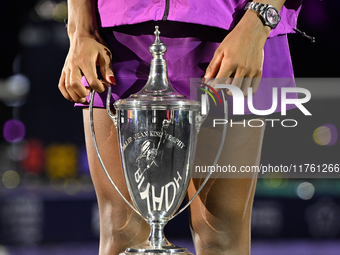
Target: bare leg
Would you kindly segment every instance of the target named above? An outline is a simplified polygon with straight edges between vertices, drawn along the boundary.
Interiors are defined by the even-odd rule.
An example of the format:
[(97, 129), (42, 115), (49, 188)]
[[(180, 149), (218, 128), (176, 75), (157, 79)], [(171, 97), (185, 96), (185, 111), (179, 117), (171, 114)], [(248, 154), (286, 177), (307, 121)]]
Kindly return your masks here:
[[(250, 225), (251, 215), (254, 193), (256, 185), (256, 174), (249, 176), (251, 178), (226, 178), (228, 174), (222, 173), (220, 178), (211, 179), (191, 205), (190, 210), (192, 232), (197, 255), (235, 254), (240, 255), (245, 255), (250, 254)], [(228, 127), (225, 144), (218, 165), (223, 166), (236, 166), (239, 170), (241, 166), (250, 166), (259, 165), (262, 143), (265, 127), (244, 127), (240, 124), (232, 127)], [(206, 139), (199, 142), (204, 144), (204, 148), (209, 148), (209, 143), (217, 143), (221, 136), (214, 130), (209, 130), (202, 136)], [(190, 184), (188, 192), (189, 198), (193, 196), (199, 185), (203, 181), (200, 179), (194, 179)], [(197, 155), (196, 164), (200, 164), (199, 159), (205, 156)]]
[[(95, 153), (90, 132), (89, 117), (89, 112), (87, 108), (83, 110), (85, 132), (86, 144), (89, 163), (92, 180), (95, 188), (98, 202), (100, 218), (100, 246), (99, 255), (115, 255), (123, 252), (126, 248), (140, 243), (146, 240), (150, 231), (148, 224), (129, 207), (118, 194), (107, 178), (99, 162)], [(101, 156), (111, 177), (123, 195), (131, 201), (127, 189), (122, 172), (117, 137), (117, 133), (112, 121), (109, 117), (105, 109), (94, 108), (94, 126), (98, 145)]]

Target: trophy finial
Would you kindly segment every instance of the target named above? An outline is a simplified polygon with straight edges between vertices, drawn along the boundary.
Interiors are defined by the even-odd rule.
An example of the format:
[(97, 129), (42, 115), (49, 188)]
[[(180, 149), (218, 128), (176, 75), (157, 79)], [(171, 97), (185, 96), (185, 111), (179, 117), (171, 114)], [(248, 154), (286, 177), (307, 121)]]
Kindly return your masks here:
[(152, 55), (154, 58), (163, 59), (163, 55), (164, 55), (167, 49), (166, 45), (161, 41), (159, 37), (160, 33), (159, 28), (158, 26), (155, 26), (155, 30), (154, 32), (155, 36), (155, 40), (153, 44), (149, 47), (149, 51)]
[(173, 88), (168, 79), (167, 67), (167, 63), (164, 57), (166, 50), (167, 52), (167, 47), (160, 39), (160, 34), (159, 27), (155, 26), (154, 34), (155, 36), (154, 42), (149, 46), (149, 51), (153, 57), (150, 63), (150, 70), (148, 80), (146, 84), (142, 90), (137, 94), (130, 96), (133, 98), (151, 96), (155, 96), (159, 99), (163, 100), (168, 97), (174, 98), (172, 97), (184, 98), (184, 96), (182, 95)]
[(156, 35), (156, 40), (159, 40), (159, 36), (160, 32), (158, 29), (160, 28), (157, 26), (155, 26), (155, 30), (154, 34)]

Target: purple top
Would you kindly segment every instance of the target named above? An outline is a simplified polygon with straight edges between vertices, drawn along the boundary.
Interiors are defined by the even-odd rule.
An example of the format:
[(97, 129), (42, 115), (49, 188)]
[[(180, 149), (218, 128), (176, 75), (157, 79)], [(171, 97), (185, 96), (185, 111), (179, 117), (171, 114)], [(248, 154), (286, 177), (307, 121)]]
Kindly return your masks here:
[[(220, 40), (210, 41), (211, 35), (215, 33), (224, 38), (223, 33), (218, 33), (219, 28), (205, 27), (198, 25), (189, 24), (191, 29), (188, 29), (188, 24), (178, 22), (174, 23), (168, 21), (162, 23), (157, 21), (163, 35), (174, 33), (181, 35), (180, 39), (167, 36), (160, 36), (161, 41), (167, 46), (167, 51), (164, 57), (167, 61), (169, 81), (178, 92), (192, 99), (197, 98), (197, 81), (201, 81), (207, 67), (213, 56), (215, 51), (220, 44)], [(154, 31), (154, 22), (139, 24), (128, 26), (124, 26), (123, 31), (115, 31), (114, 28), (105, 30), (105, 37), (108, 44), (112, 50), (112, 59), (113, 61), (112, 68), (118, 85), (112, 85), (111, 103), (121, 98), (125, 98), (139, 91), (145, 86), (148, 78), (152, 56), (147, 50), (154, 39), (152, 32), (147, 35), (147, 31)], [(275, 112), (281, 111), (281, 87), (295, 87), (293, 71), (286, 34), (267, 39), (265, 44), (264, 51), (263, 73), (260, 85), (256, 93), (253, 97), (253, 106), (258, 110), (267, 110), (272, 108), (272, 100), (273, 88), (278, 88), (277, 105)], [(95, 107), (105, 107), (106, 103), (106, 93), (95, 93), (94, 104)], [(232, 115), (233, 109), (233, 102), (232, 97), (227, 96), (229, 115)], [(245, 114), (251, 114), (245, 98), (244, 103)], [(296, 93), (288, 93), (286, 98), (297, 98)], [(88, 86), (84, 76), (81, 82), (86, 86)], [(295, 108), (293, 104), (288, 104), (287, 109)], [(87, 105), (76, 104), (76, 106), (85, 106)], [(197, 34), (193, 37), (192, 33)], [(203, 33), (198, 37), (201, 32)]]
[[(165, 18), (168, 20), (212, 26), (221, 28), (227, 30), (231, 30), (237, 23), (244, 13), (244, 7), (249, 0), (215, 0), (213, 5), (211, 0), (206, 1), (198, 0), (171, 0), (167, 1), (163, 0), (134, 0), (124, 1), (98, 0), (98, 8), (102, 27), (112, 27), (122, 25), (134, 24), (152, 20), (157, 21), (161, 20)], [(301, 8), (302, 0), (287, 0), (282, 8), (280, 12), (281, 20), (277, 28), (271, 31), (270, 37), (282, 34), (293, 33), (296, 26), (298, 15)], [(169, 2), (168, 6), (165, 5)]]

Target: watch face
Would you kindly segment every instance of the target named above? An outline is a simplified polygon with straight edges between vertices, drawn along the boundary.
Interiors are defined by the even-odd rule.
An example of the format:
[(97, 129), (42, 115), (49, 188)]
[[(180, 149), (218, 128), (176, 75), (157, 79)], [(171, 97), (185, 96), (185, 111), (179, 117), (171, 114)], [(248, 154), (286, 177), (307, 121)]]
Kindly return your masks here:
[(274, 9), (270, 8), (267, 11), (267, 20), (272, 24), (278, 24), (279, 20), (279, 18), (278, 14)]

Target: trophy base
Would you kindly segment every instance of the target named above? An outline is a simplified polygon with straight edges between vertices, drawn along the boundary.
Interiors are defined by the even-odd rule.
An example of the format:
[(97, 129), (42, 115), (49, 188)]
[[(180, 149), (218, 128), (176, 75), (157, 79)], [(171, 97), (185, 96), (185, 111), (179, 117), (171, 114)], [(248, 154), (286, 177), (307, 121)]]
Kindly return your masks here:
[(153, 246), (143, 244), (126, 249), (125, 253), (120, 253), (120, 255), (169, 255), (167, 254), (176, 255), (194, 255), (185, 248), (179, 247), (175, 245), (169, 243), (169, 245), (166, 245), (158, 247), (151, 247)]
[(176, 255), (194, 255), (187, 250), (188, 249), (183, 248), (179, 248), (177, 249), (136, 249), (128, 249), (123, 253), (118, 254), (121, 255), (169, 255), (167, 254)]

